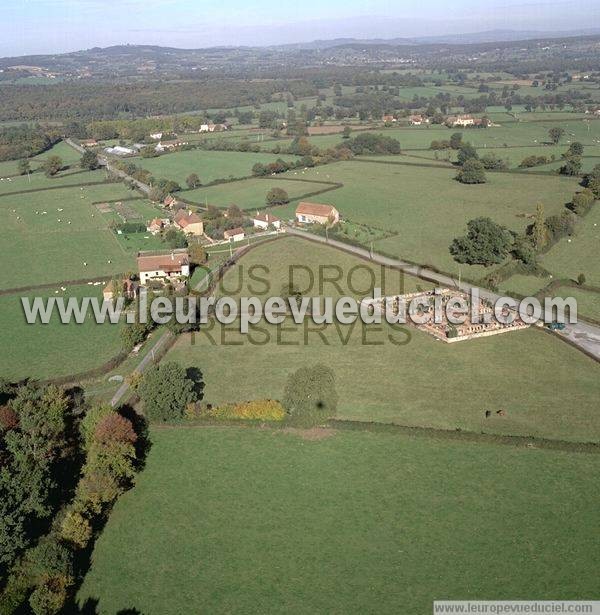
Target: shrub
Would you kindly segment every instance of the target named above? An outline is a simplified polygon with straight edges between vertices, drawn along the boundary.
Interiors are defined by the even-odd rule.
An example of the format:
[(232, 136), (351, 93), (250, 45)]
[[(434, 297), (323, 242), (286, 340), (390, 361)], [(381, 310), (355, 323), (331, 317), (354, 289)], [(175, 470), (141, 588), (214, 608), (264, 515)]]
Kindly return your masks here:
[(66, 513), (61, 525), (61, 537), (66, 541), (81, 549), (86, 547), (92, 535), (92, 529), (89, 520), (80, 512), (76, 510), (71, 510)]
[(486, 179), (484, 167), (481, 161), (474, 159), (468, 159), (463, 165), (455, 178), (460, 182), (466, 184), (481, 184), (486, 183)]
[(303, 426), (310, 426), (319, 424), (336, 414), (338, 398), (335, 383), (335, 375), (332, 369), (322, 364), (318, 364), (311, 367), (304, 367), (289, 375), (285, 386), (283, 404), (288, 414), (290, 422)]
[(582, 286), (585, 285), (586, 281), (586, 277), (584, 273), (580, 273), (577, 278), (577, 281), (578, 285)]
[(583, 191), (575, 193), (572, 200), (572, 208), (575, 213), (579, 215), (583, 215), (588, 212), (593, 204), (595, 199), (594, 194), (591, 190), (586, 188)]

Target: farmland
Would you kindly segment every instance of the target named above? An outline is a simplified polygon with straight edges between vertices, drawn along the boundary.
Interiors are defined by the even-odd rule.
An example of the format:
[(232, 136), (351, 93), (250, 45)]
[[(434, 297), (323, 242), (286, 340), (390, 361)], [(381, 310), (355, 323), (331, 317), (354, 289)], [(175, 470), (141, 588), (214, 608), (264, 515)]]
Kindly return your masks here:
[(0, 289), (5, 289), (102, 276), (109, 276), (119, 271), (127, 271), (133, 267), (133, 257), (122, 249), (93, 202), (126, 198), (130, 193), (123, 185), (117, 183), (46, 190), (22, 194), (0, 196), (0, 209), (6, 231), (0, 244), (0, 254), (5, 267)]
[(381, 433), (339, 431), (327, 438), (310, 441), (280, 430), (232, 428), (152, 429), (150, 455), (135, 488), (119, 500), (94, 550), (91, 568), (77, 597), (80, 604), (89, 598), (98, 601), (98, 613), (107, 615), (134, 608), (146, 614), (183, 612), (238, 613), (354, 613), (377, 612), (419, 615), (430, 611), (433, 599), (506, 599), (523, 595), (538, 599), (574, 599), (595, 594), (598, 551), (589, 545), (597, 525), (596, 483), (599, 466), (597, 455), (571, 454), (484, 444), (467, 444)]
[[(166, 178), (176, 181), (184, 188), (186, 179), (191, 173), (196, 173), (203, 183), (209, 183), (217, 179), (239, 178), (251, 176), (252, 166), (256, 163), (268, 164), (275, 161), (280, 157), (272, 154), (192, 150), (169, 153), (155, 158), (140, 160), (140, 166), (148, 170), (157, 178)], [(282, 158), (290, 160), (294, 157), (282, 156)]]
[[(375, 249), (394, 256), (433, 266), (457, 275), (459, 268), (447, 251), (453, 238), (463, 234), (467, 221), (478, 216), (488, 216), (514, 230), (524, 230), (538, 202), (543, 201), (547, 215), (559, 213), (578, 187), (577, 181), (571, 178), (530, 176), (500, 173), (490, 174), (488, 184), (476, 186), (465, 186), (453, 180), (455, 173), (452, 169), (417, 167), (352, 161), (333, 164), (321, 169), (309, 169), (297, 177), (316, 179), (329, 176), (328, 180), (343, 183), (344, 187), (322, 196), (323, 201), (334, 205), (350, 220), (394, 231), (398, 235), (375, 242)], [(482, 273), (481, 266), (462, 266), (462, 275), (477, 279)], [(294, 209), (291, 205), (272, 210), (281, 217), (288, 217)]]
[(33, 376), (40, 379), (61, 377), (84, 372), (90, 369), (98, 367), (116, 356), (121, 351), (120, 324), (96, 324), (91, 314), (87, 315), (85, 322), (81, 324), (74, 323), (62, 324), (55, 312), (48, 324), (34, 326), (27, 324), (21, 304), (21, 297), (44, 297), (61, 297), (66, 301), (71, 297), (95, 297), (101, 299), (101, 285), (95, 286), (81, 285), (54, 289), (33, 293), (0, 296), (0, 316), (3, 324), (0, 334), (0, 343), (6, 356), (10, 356), (10, 361), (3, 361), (0, 370), (0, 378), (18, 381)]
[[(308, 362), (326, 364), (333, 368), (339, 381), (340, 416), (353, 420), (391, 422), (406, 425), (567, 439), (600, 440), (600, 426), (595, 410), (600, 389), (595, 363), (552, 336), (533, 329), (448, 346), (413, 328), (392, 328), (388, 326), (318, 326), (308, 322), (296, 327), (291, 321), (278, 328), (262, 323), (246, 337), (235, 326), (207, 328), (195, 336), (182, 336), (167, 357), (186, 367), (194, 365), (203, 371), (207, 385), (204, 397), (212, 404), (258, 398), (281, 398), (287, 374)], [(255, 248), (225, 278), (218, 293), (233, 296), (276, 296), (284, 285), (292, 283), (307, 296), (366, 296), (372, 287), (382, 286), (384, 295), (431, 287), (425, 282), (374, 267), (374, 275), (368, 274), (369, 264), (325, 246), (310, 246), (298, 239), (282, 239)], [(333, 275), (336, 265), (342, 271), (337, 289), (332, 282), (318, 283)], [(508, 416), (485, 418), (485, 410), (505, 410)], [(234, 382), (224, 388), (220, 374), (236, 374)], [(536, 358), (535, 378), (531, 371), (531, 352)], [(566, 359), (573, 368), (567, 372), (560, 368)], [(263, 264), (262, 269), (250, 276), (251, 268)], [(268, 284), (257, 281), (256, 277), (265, 278)], [(510, 391), (504, 384), (511, 379)], [(323, 262), (330, 267), (318, 269)], [(435, 384), (430, 381), (434, 370)]]

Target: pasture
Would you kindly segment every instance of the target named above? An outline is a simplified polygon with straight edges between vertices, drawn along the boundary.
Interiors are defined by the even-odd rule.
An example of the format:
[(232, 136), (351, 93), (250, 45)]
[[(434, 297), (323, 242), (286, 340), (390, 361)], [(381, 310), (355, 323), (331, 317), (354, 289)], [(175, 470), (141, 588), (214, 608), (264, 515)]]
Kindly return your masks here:
[[(396, 236), (375, 242), (374, 250), (434, 267), (453, 274), (459, 274), (459, 266), (447, 251), (452, 239), (463, 234), (468, 221), (479, 216), (487, 216), (509, 228), (520, 231), (526, 228), (538, 202), (543, 201), (547, 215), (560, 213), (578, 187), (577, 179), (549, 176), (529, 176), (522, 174), (488, 173), (488, 184), (471, 186), (454, 181), (455, 169), (425, 168), (405, 165), (351, 161), (338, 163), (297, 173), (299, 178), (320, 179), (324, 177), (344, 184), (343, 188), (315, 197), (315, 201), (335, 205), (343, 216), (354, 221), (396, 232)], [(483, 266), (460, 266), (463, 276), (478, 279), (484, 271)], [(273, 213), (285, 218), (293, 215), (294, 207), (290, 205), (274, 209)]]
[(88, 599), (97, 602), (97, 613), (104, 615), (135, 609), (148, 615), (171, 613), (371, 613), (375, 604), (379, 613), (415, 615), (431, 612), (433, 599), (512, 599), (517, 595), (538, 599), (578, 599), (596, 592), (599, 556), (593, 540), (597, 526), (597, 476), (600, 466), (597, 455), (571, 454), (487, 444), (469, 444), (386, 433), (339, 431), (313, 441), (278, 429), (212, 428), (151, 429), (152, 450), (133, 490), (120, 497), (93, 552), (91, 567), (77, 596), (80, 606)]
[[(242, 152), (228, 152), (218, 151), (188, 150), (165, 154), (155, 158), (144, 159), (140, 158), (136, 164), (149, 171), (157, 178), (167, 178), (175, 181), (185, 188), (185, 179), (192, 173), (196, 173), (204, 184), (220, 179), (248, 177), (252, 175), (252, 167), (256, 162), (265, 164), (274, 162), (280, 157), (273, 154)], [(294, 158), (289, 156), (280, 156), (288, 161)]]
[(101, 325), (96, 323), (89, 313), (84, 323), (80, 324), (75, 323), (63, 324), (55, 312), (48, 324), (27, 324), (21, 302), (21, 297), (62, 297), (66, 301), (71, 297), (93, 297), (102, 298), (101, 291), (103, 284), (95, 285), (68, 286), (64, 292), (59, 285), (54, 289), (0, 296), (0, 315), (3, 325), (0, 331), (0, 344), (7, 359), (2, 362), (0, 368), (0, 378), (16, 381), (26, 378), (44, 379), (60, 377), (83, 372), (101, 365), (117, 355), (121, 349), (120, 333), (121, 325), (108, 323)]
[(0, 285), (0, 289), (4, 289), (102, 276), (129, 270), (134, 266), (134, 258), (123, 250), (93, 202), (124, 199), (131, 194), (123, 184), (117, 183), (39, 191), (27, 194), (7, 195), (0, 197), (0, 209), (5, 231), (0, 242), (0, 254), (5, 268)]
[[(212, 186), (203, 187), (181, 193), (186, 200), (201, 205), (211, 205), (224, 208), (234, 203), (244, 210), (264, 209), (266, 202), (266, 195), (271, 188), (277, 187), (286, 191), (291, 200), (296, 200), (307, 194), (327, 188), (327, 184), (282, 179), (280, 175), (276, 178), (253, 178), (219, 184)], [(290, 178), (302, 176), (291, 172)]]
[[(200, 334), (182, 336), (164, 360), (174, 360), (184, 366), (197, 366), (203, 371), (206, 383), (205, 400), (212, 404), (268, 397), (280, 400), (288, 373), (304, 365), (318, 363), (329, 365), (336, 373), (340, 398), (339, 413), (344, 418), (415, 426), (521, 435), (534, 435), (559, 439), (600, 441), (600, 421), (596, 411), (600, 385), (597, 364), (552, 335), (532, 329), (448, 345), (411, 327), (380, 325), (316, 325), (309, 320), (298, 326), (289, 318), (280, 328), (261, 322), (247, 335), (240, 334), (238, 325), (205, 327)], [(382, 269), (334, 249), (286, 238), (256, 247), (227, 273), (216, 295), (243, 296), (278, 296), (283, 286), (291, 282), (306, 296), (367, 296), (375, 285), (383, 288), (383, 295), (432, 287), (426, 282)], [(494, 415), (500, 408), (506, 410), (506, 417)], [(494, 414), (488, 419), (484, 414), (489, 408)], [(326, 278), (339, 278), (335, 283)]]

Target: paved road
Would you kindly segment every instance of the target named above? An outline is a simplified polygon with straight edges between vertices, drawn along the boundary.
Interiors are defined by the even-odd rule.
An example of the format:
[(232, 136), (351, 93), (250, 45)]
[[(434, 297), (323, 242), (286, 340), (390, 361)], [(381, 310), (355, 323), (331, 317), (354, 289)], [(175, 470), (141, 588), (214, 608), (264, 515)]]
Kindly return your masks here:
[[(373, 262), (401, 270), (405, 273), (425, 278), (445, 287), (453, 287), (468, 292), (475, 286), (457, 279), (421, 266), (412, 264), (405, 261), (384, 256), (360, 247), (353, 246), (336, 240), (312, 234), (289, 226), (285, 231), (289, 234), (300, 236), (310, 240), (326, 244), (368, 259)], [(565, 330), (556, 335), (565, 338), (582, 350), (588, 353), (600, 361), (600, 327), (581, 321), (575, 324), (567, 324)], [(480, 296), (494, 302), (502, 296), (486, 289), (479, 288)]]

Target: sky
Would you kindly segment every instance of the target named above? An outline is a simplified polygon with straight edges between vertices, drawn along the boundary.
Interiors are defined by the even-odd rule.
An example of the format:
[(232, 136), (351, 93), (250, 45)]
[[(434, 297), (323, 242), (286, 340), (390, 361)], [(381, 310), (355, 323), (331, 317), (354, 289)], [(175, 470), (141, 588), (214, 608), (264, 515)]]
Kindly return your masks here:
[(57, 53), (122, 44), (149, 44), (186, 48), (198, 48), (222, 45), (268, 45), (344, 37), (365, 38), (386, 38), (441, 35), (478, 32), (501, 29), (518, 30), (564, 31), (600, 26), (600, 1), (591, 0), (430, 0), (422, 5), (411, 0), (294, 0), (229, 0), (223, 4), (201, 0), (0, 0), (0, 15), (5, 26), (0, 41), (0, 56)]

